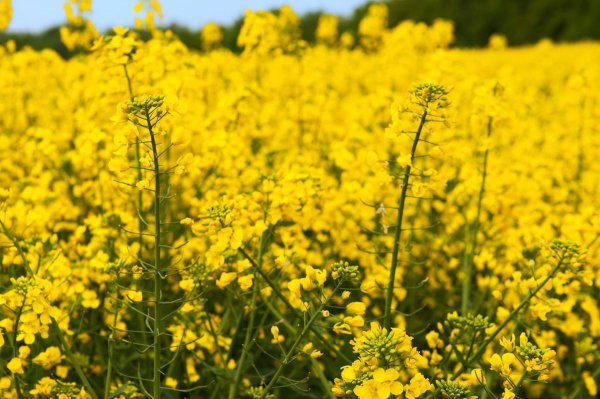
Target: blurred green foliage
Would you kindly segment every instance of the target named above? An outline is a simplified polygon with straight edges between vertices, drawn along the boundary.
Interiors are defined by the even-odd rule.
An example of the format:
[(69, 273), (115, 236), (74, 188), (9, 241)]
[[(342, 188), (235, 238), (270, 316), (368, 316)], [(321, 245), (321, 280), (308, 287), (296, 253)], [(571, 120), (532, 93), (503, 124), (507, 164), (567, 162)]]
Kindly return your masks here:
[[(548, 38), (554, 41), (572, 41), (588, 39), (600, 39), (600, 0), (388, 0), (383, 2), (389, 6), (389, 26), (393, 27), (403, 20), (410, 19), (416, 21), (430, 23), (438, 17), (454, 21), (455, 27), (456, 45), (462, 47), (477, 47), (486, 45), (490, 35), (496, 33), (505, 35), (510, 45), (517, 45), (534, 43), (544, 38)], [(0, 44), (13, 38), (19, 48), (28, 45), (36, 49), (49, 48), (53, 49), (65, 57), (72, 56), (61, 43), (57, 26), (38, 33), (27, 33), (5, 32), (0, 33)], [(365, 14), (369, 4), (374, 2), (368, 2), (357, 8), (350, 16), (340, 17), (340, 30), (356, 34), (359, 22)], [(194, 30), (183, 26), (172, 25), (168, 27), (190, 48), (200, 50), (200, 37), (198, 29)], [(314, 34), (321, 12), (314, 12), (303, 15), (301, 25), (303, 36), (309, 42), (313, 42), (315, 38)], [(225, 47), (237, 51), (236, 40), (243, 21), (241, 17), (233, 23), (223, 28)]]

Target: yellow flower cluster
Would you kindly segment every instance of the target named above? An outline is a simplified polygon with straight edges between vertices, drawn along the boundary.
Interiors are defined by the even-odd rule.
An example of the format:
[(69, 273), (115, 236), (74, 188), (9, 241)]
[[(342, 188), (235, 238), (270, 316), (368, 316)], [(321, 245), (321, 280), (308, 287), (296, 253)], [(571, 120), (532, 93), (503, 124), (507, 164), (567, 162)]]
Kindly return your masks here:
[(16, 49), (13, 42), (0, 48), (0, 251), (0, 398), (252, 397), (261, 399), (296, 395), (355, 398), (584, 398), (596, 396), (600, 373), (600, 197), (597, 184), (600, 171), (599, 43), (555, 44), (545, 41), (533, 46), (511, 49), (501, 37), (491, 37), (488, 49), (455, 49), (452, 23), (439, 20), (430, 25), (408, 21), (388, 28), (386, 4), (371, 5), (354, 41), (333, 16), (322, 16), (313, 47), (301, 40), (299, 19), (287, 5), (278, 12), (248, 11), (238, 40), (242, 55), (221, 48), (222, 32), (213, 23), (202, 30), (203, 53), (187, 49), (173, 32), (156, 30), (153, 19), (163, 11), (155, 0), (136, 4), (141, 26), (153, 31), (149, 37), (119, 26), (100, 38), (86, 20), (91, 1), (69, 0), (63, 41), (86, 52), (67, 60), (48, 50)]
[(11, 0), (1, 0), (0, 3), (0, 31), (1, 31), (5, 30), (8, 26), (12, 18), (12, 7)]
[(92, 4), (91, 0), (67, 0), (64, 5), (68, 24), (60, 27), (60, 34), (61, 40), (67, 49), (71, 50), (80, 49), (88, 49), (99, 35), (91, 20), (85, 17), (92, 9)]

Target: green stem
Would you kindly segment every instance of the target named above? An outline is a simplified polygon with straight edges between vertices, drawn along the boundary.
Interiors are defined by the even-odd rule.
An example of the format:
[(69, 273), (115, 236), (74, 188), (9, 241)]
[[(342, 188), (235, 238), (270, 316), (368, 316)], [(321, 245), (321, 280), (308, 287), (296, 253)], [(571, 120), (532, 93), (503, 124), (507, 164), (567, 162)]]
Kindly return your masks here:
[[(264, 299), (264, 303), (271, 314), (278, 320), (282, 320), (282, 324), (289, 330), (292, 335), (296, 336), (298, 333), (297, 329), (283, 317), (283, 315), (277, 311), (270, 301)], [(318, 366), (318, 362), (314, 359), (310, 358), (312, 362), (315, 367), (315, 371), (325, 391), (330, 398), (334, 399), (333, 395), (330, 391), (331, 387), (324, 375), (322, 371)], [(349, 364), (353, 362), (346, 357), (342, 355), (342, 359)], [(332, 345), (328, 341), (324, 341), (330, 345)]]
[(251, 305), (250, 316), (248, 324), (240, 358), (238, 361), (236, 372), (233, 383), (230, 387), (229, 392), (228, 399), (235, 399), (237, 392), (242, 376), (243, 371), (243, 367), (247, 357), (248, 349), (252, 335), (252, 331), (254, 327), (257, 290), (258, 283), (254, 280), (254, 287), (252, 295)]
[[(585, 384), (583, 380), (581, 380), (576, 386), (575, 388), (569, 397), (569, 399), (577, 399), (579, 395)], [(594, 371), (591, 375), (591, 378), (594, 379), (600, 376), (600, 364)]]
[[(22, 313), (22, 311), (26, 303), (26, 295), (23, 296), (23, 301), (16, 314), (15, 321), (13, 328), (14, 329), (13, 340), (12, 345), (13, 343), (13, 357), (18, 357), (17, 345), (17, 341), (18, 331), (20, 320)], [(23, 399), (23, 394), (21, 389), (20, 382), (16, 374), (12, 377), (15, 383), (15, 391), (16, 389), (18, 399)]]
[[(137, 239), (139, 248), (138, 256), (141, 257), (143, 246), (144, 220), (143, 222), (143, 191), (138, 189), (137, 196), (137, 202), (136, 206), (138, 214), (137, 213), (138, 225), (138, 234)], [(135, 158), (137, 170), (137, 181), (141, 181), (143, 179), (140, 155), (140, 142), (139, 137), (136, 137), (135, 148)], [(141, 313), (137, 313), (138, 324), (139, 326), (139, 331), (144, 331), (141, 335), (142, 342), (146, 347), (148, 344), (148, 338), (146, 332), (146, 326), (144, 318)], [(126, 78), (130, 100), (133, 101), (135, 97), (130, 76), (128, 71), (127, 64), (123, 64), (124, 74)], [(139, 128), (137, 125), (136, 128), (139, 133)]]
[(335, 399), (335, 397), (332, 392), (331, 389), (331, 383), (326, 379), (324, 374), (319, 365), (318, 361), (314, 359), (311, 357), (310, 359), (313, 369), (319, 380), (324, 389), (324, 396), (325, 396), (330, 399)]
[(153, 399), (160, 399), (161, 393), (160, 364), (160, 355), (161, 351), (160, 342), (160, 323), (161, 317), (160, 306), (162, 291), (162, 277), (160, 273), (161, 218), (160, 213), (160, 178), (159, 159), (156, 141), (148, 109), (146, 107), (145, 114), (147, 126), (150, 136), (152, 148), (154, 164), (154, 215), (155, 219), (154, 246), (154, 293), (155, 301), (153, 331), (153, 354), (154, 358), (153, 367)]
[[(397, 269), (402, 227), (402, 223), (407, 193), (411, 170), (412, 165), (406, 165), (402, 186), (402, 189), (398, 205), (398, 210), (396, 228), (394, 238), (394, 244), (392, 254), (392, 261), (389, 274), (384, 317), (384, 326), (387, 330), (391, 327), (392, 319), (392, 310), (393, 294), (395, 283), (396, 269)], [(427, 118), (428, 110), (424, 107), (418, 128), (416, 132), (411, 151), (411, 164), (414, 160), (415, 155), (418, 142)]]
[(453, 375), (452, 379), (456, 378), (464, 371), (484, 353), (487, 347), (496, 337), (519, 313), (531, 300), (547, 283), (551, 279), (552, 279), (562, 265), (563, 264), (564, 256), (559, 259), (557, 264), (553, 269), (534, 291), (530, 292), (524, 300), (512, 311), (504, 322), (494, 330), (494, 331), (486, 340), (474, 355), (469, 359), (468, 359), (466, 364), (462, 365)]
[[(4, 235), (10, 240), (21, 258), (27, 274), (30, 278), (34, 278), (35, 276), (31, 268), (23, 250), (18, 240), (10, 232), (2, 220), (0, 218), (0, 226)], [(24, 295), (22, 304), (16, 312), (15, 322), (13, 327), (14, 331), (13, 338), (13, 349), (14, 357), (17, 357), (17, 338), (20, 320), (26, 301), (26, 295)], [(18, 399), (23, 399), (23, 395), (18, 377), (15, 374), (14, 379)]]
[(110, 385), (112, 377), (112, 368), (113, 346), (115, 330), (117, 325), (119, 308), (120, 308), (119, 299), (119, 271), (117, 271), (115, 299), (115, 309), (113, 319), (113, 328), (108, 339), (108, 351), (107, 368), (105, 384), (104, 398), (107, 399), (110, 397)]
[(17, 250), (22, 260), (24, 266), (29, 277), (33, 278), (35, 275), (28, 262), (21, 246), (15, 236), (12, 235), (9, 230), (0, 218), (0, 227), (2, 227), (2, 233), (11, 241), (13, 245)]
[(70, 362), (73, 366), (77, 374), (81, 380), (85, 388), (93, 399), (98, 399), (98, 397), (91, 385), (79, 363), (73, 354), (65, 339), (59, 326), (55, 319), (51, 317), (52, 324), (55, 330), (56, 334), (65, 353)]
[[(479, 231), (483, 197), (485, 192), (485, 187), (487, 174), (487, 170), (489, 150), (486, 145), (486, 148), (484, 153), (482, 177), (478, 196), (477, 209), (471, 240), (471, 248), (466, 257), (464, 276), (462, 291), (461, 315), (466, 315), (469, 307), (473, 274), (473, 264), (477, 245), (478, 231)], [(488, 140), (492, 132), (492, 125), (493, 121), (491, 117), (488, 119), (487, 130), (487, 134)]]
[[(295, 314), (298, 315), (297, 310), (293, 306), (281, 292), (277, 286), (273, 283), (265, 272), (259, 266), (254, 259), (247, 254), (241, 247), (239, 250), (244, 257), (250, 261), (250, 262), (260, 275), (262, 279), (266, 282), (280, 300), (284, 303), (287, 308)], [(334, 347), (320, 332), (312, 328), (312, 332), (318, 340), (347, 363), (353, 363), (350, 359)], [(268, 301), (265, 302), (269, 308), (274, 309)], [(283, 317), (279, 317), (279, 319), (284, 319)]]
[(302, 330), (285, 356), (282, 362), (269, 383), (262, 392), (260, 399), (265, 399), (270, 391), (277, 382), (284, 369), (295, 355), (295, 351), (308, 332), (309, 332), (312, 326), (321, 314), (322, 310), (335, 294), (341, 285), (340, 281), (336, 286), (328, 299), (321, 303), (318, 309), (313, 314)]
[(257, 269), (261, 267), (264, 242), (264, 233), (260, 242), (258, 260), (258, 268), (254, 268), (253, 291), (252, 295), (249, 321), (246, 332), (241, 354), (237, 364), (236, 375), (235, 373), (234, 381), (229, 390), (228, 399), (235, 399), (239, 384), (241, 380), (243, 370), (243, 366), (246, 360), (252, 335), (252, 331), (254, 327), (257, 294), (259, 285), (256, 278)]

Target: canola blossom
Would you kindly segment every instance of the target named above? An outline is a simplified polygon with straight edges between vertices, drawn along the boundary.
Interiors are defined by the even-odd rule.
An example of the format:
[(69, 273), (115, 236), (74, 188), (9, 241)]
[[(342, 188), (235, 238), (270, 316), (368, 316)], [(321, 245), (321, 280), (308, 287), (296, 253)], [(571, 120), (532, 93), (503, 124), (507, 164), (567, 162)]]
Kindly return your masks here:
[[(372, 4), (357, 33), (340, 32), (337, 16), (322, 15), (313, 46), (303, 41), (297, 15), (287, 5), (277, 12), (247, 10), (238, 40), (239, 54), (222, 47), (223, 34), (217, 24), (206, 24), (198, 38), (202, 52), (187, 49), (172, 32), (157, 28), (163, 10), (156, 0), (136, 4), (135, 30), (119, 27), (102, 36), (89, 20), (91, 1), (69, 0), (64, 7), (69, 21), (60, 31), (65, 46), (79, 53), (67, 60), (50, 50), (17, 49), (12, 41), (0, 47), (0, 266), (0, 398), (301, 398), (594, 398), (600, 378), (600, 163), (599, 43), (556, 44), (546, 40), (532, 46), (512, 48), (496, 34), (482, 50), (453, 48), (453, 23), (439, 19), (430, 25), (408, 21), (389, 29), (386, 4)], [(10, 22), (10, 1), (0, 0), (0, 30)]]

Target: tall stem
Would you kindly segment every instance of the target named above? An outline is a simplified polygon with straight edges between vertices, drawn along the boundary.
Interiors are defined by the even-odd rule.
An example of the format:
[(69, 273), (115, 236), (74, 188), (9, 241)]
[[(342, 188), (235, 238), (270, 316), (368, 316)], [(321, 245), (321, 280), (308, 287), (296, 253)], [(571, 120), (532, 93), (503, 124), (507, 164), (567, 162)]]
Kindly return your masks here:
[(291, 360), (294, 355), (295, 357), (295, 351), (303, 339), (310, 330), (312, 326), (320, 315), (325, 306), (335, 294), (341, 285), (340, 281), (336, 286), (331, 294), (319, 307), (313, 314), (302, 330), (285, 356), (280, 366), (276, 371), (268, 385), (264, 389), (260, 398), (261, 399), (265, 399), (270, 391), (277, 382), (284, 369)]
[[(262, 278), (273, 291), (273, 292), (283, 303), (289, 310), (298, 316), (302, 316), (292, 305), (279, 289), (279, 288), (259, 266), (255, 260), (241, 247), (239, 251), (252, 265)], [(324, 346), (346, 362), (351, 363), (352, 361), (338, 349), (320, 332), (315, 328), (311, 328), (313, 334)], [(275, 309), (271, 305), (270, 309)], [(269, 307), (269, 303), (265, 304)]]
[[(257, 279), (257, 268), (254, 268), (253, 273), (253, 289), (249, 321), (247, 328), (241, 355), (237, 365), (237, 368), (233, 383), (230, 387), (228, 399), (234, 399), (242, 376), (244, 362), (245, 362), (248, 354), (249, 346), (252, 336), (252, 331), (254, 327), (256, 302), (259, 288), (258, 287), (259, 285)], [(261, 268), (262, 264), (263, 253), (265, 242), (265, 234), (263, 234), (260, 241), (258, 256), (258, 268)]]
[[(474, 223), (471, 240), (471, 249), (467, 253), (465, 259), (464, 279), (463, 282), (462, 293), (461, 314), (466, 315), (469, 308), (470, 297), (473, 275), (473, 269), (474, 257), (476, 252), (478, 233), (480, 225), (480, 220), (482, 208), (482, 203), (485, 190), (489, 150), (486, 145), (483, 160), (483, 166), (482, 177), (478, 197), (476, 217)], [(491, 116), (488, 120), (487, 129), (487, 138), (491, 137), (492, 129), (492, 119)]]
[[(392, 254), (392, 260), (388, 282), (384, 319), (384, 327), (388, 329), (391, 327), (392, 317), (392, 305), (395, 282), (396, 271), (398, 263), (398, 259), (402, 227), (403, 216), (411, 170), (411, 166), (412, 165), (406, 165), (405, 170), (400, 198), (398, 204), (398, 210), (396, 227), (394, 239), (394, 244)], [(416, 132), (411, 151), (411, 164), (414, 160), (416, 150), (424, 124), (425, 126), (428, 111), (426, 107), (424, 107), (418, 128)]]
[(98, 399), (98, 397), (89, 381), (86, 376), (79, 362), (72, 352), (62, 333), (58, 324), (56, 320), (51, 316), (51, 322), (56, 334), (63, 349), (67, 357), (74, 368), (77, 374), (81, 380), (89, 395), (94, 399)]
[(2, 229), (2, 233), (11, 241), (13, 245), (16, 249), (22, 261), (26, 271), (26, 274), (32, 279), (35, 275), (31, 268), (23, 250), (19, 242), (15, 236), (9, 230), (0, 218), (0, 226)]
[(108, 339), (108, 350), (107, 369), (106, 374), (105, 385), (104, 398), (107, 399), (110, 397), (110, 393), (112, 374), (112, 364), (114, 336), (117, 327), (118, 317), (120, 306), (118, 299), (119, 299), (119, 280), (120, 272), (121, 271), (117, 270), (116, 278), (115, 303), (115, 308), (113, 316), (113, 327)]
[[(266, 300), (265, 299), (264, 303), (270, 313), (278, 320), (282, 320), (282, 325), (286, 327), (292, 335), (296, 336), (298, 333), (297, 329), (276, 309), (270, 301)], [(311, 358), (311, 362), (314, 370), (324, 390), (324, 395), (328, 396), (331, 399), (336, 399), (331, 392), (331, 384), (327, 380), (324, 375), (318, 363), (315, 359)], [(341, 358), (347, 363), (352, 363), (352, 361), (346, 357)], [(325, 340), (324, 342), (329, 342)]]
[(488, 346), (496, 337), (519, 313), (524, 307), (528, 305), (531, 300), (555, 275), (563, 264), (564, 256), (559, 259), (557, 264), (541, 283), (537, 287), (534, 291), (530, 292), (527, 296), (509, 315), (487, 338), (486, 340), (472, 357), (467, 360), (466, 364), (462, 364), (460, 368), (456, 371), (452, 377), (453, 380), (458, 376), (482, 356)]
[(147, 127), (150, 135), (154, 165), (154, 215), (155, 219), (154, 246), (154, 293), (155, 301), (153, 331), (153, 353), (154, 357), (153, 370), (153, 399), (160, 399), (161, 391), (160, 368), (160, 355), (161, 351), (160, 344), (160, 322), (161, 318), (160, 307), (162, 291), (162, 277), (160, 271), (161, 219), (160, 216), (160, 180), (159, 155), (148, 109), (146, 107), (145, 112)]
[[(31, 278), (35, 276), (31, 268), (23, 250), (18, 240), (9, 230), (0, 218), (0, 227), (2, 228), (2, 232), (13, 244), (20, 256), (26, 271), (27, 276)], [(19, 328), (20, 320), (26, 301), (26, 295), (24, 295), (22, 304), (16, 312), (15, 321), (13, 328), (13, 351), (14, 357), (17, 357), (17, 339)], [(18, 398), (22, 399), (23, 395), (18, 376), (15, 374), (13, 378), (15, 384), (15, 388)]]

